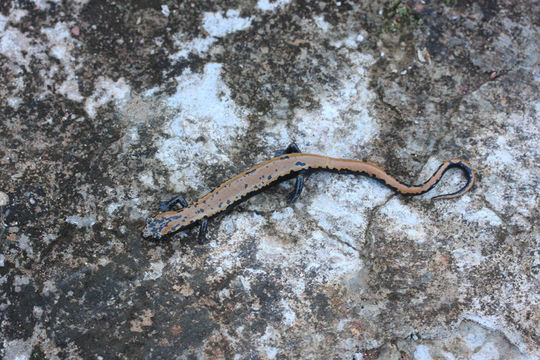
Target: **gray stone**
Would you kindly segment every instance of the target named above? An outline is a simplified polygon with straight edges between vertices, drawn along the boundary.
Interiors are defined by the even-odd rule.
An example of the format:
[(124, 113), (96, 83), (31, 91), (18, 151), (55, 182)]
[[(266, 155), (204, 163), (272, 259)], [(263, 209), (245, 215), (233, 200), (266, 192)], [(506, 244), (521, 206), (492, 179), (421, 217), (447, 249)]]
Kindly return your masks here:
[[(539, 33), (535, 17), (539, 9), (537, 2), (415, 2), (406, 14), (386, 19), (388, 1), (295, 2), (288, 0), (245, 2), (120, 2), (81, 0), (70, 2), (42, 1), (29, 2), (3, 1), (0, 10), (0, 358), (9, 359), (289, 359), (456, 359), (460, 358), (533, 359), (540, 357), (538, 278), (539, 133), (538, 129)], [(449, 171), (435, 190), (419, 197), (404, 197), (367, 177), (321, 172), (310, 175), (300, 198), (293, 204), (286, 202), (292, 180), (265, 190), (229, 212), (210, 219), (206, 245), (198, 244), (196, 230), (181, 232), (161, 242), (141, 238), (145, 219), (159, 213), (159, 202), (181, 193), (190, 203), (243, 170), (269, 158), (294, 140), (304, 152), (371, 161), (406, 183), (423, 183), (444, 160), (462, 156), (472, 164), (478, 177), (475, 187), (461, 198), (432, 202), (430, 197), (462, 187), (460, 172)], [(401, 31), (387, 33), (389, 21), (401, 24)]]

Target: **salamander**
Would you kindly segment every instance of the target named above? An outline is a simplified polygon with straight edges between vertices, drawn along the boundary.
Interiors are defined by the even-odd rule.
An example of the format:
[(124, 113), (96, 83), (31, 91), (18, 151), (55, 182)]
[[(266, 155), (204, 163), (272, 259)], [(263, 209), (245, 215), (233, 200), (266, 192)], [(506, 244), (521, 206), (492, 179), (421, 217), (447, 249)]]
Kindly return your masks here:
[[(199, 239), (203, 244), (208, 223), (208, 219), (227, 210), (264, 189), (281, 181), (296, 177), (296, 182), (294, 190), (288, 197), (289, 202), (294, 202), (302, 191), (305, 177), (308, 172), (319, 170), (366, 175), (380, 181), (395, 191), (403, 195), (418, 195), (428, 192), (437, 184), (447, 170), (451, 168), (457, 168), (461, 169), (467, 180), (466, 184), (456, 192), (435, 196), (433, 200), (455, 198), (461, 196), (470, 190), (474, 184), (475, 176), (471, 166), (462, 159), (454, 159), (443, 162), (430, 178), (421, 185), (409, 185), (396, 179), (374, 164), (355, 160), (335, 158), (320, 155), (301, 153), (296, 144), (292, 144), (284, 150), (276, 152), (276, 157), (261, 163), (247, 170), (232, 178), (190, 205), (182, 196), (178, 196), (168, 202), (160, 204), (163, 212), (147, 220), (146, 225), (143, 231), (143, 236), (157, 239), (191, 227), (200, 223)], [(178, 202), (183, 207), (177, 211), (170, 211), (171, 207)]]

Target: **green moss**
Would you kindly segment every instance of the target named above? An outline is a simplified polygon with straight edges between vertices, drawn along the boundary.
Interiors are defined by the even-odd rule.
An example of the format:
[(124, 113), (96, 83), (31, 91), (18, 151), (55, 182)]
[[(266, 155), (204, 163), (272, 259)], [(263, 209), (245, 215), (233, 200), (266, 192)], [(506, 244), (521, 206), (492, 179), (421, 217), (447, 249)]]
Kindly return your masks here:
[(383, 7), (383, 16), (384, 32), (393, 32), (405, 30), (411, 30), (423, 25), (423, 21), (416, 12), (412, 9), (410, 5), (401, 0), (393, 0)]
[(31, 360), (47, 360), (47, 359), (44, 353), (38, 347), (34, 347), (31, 354), (30, 359)]

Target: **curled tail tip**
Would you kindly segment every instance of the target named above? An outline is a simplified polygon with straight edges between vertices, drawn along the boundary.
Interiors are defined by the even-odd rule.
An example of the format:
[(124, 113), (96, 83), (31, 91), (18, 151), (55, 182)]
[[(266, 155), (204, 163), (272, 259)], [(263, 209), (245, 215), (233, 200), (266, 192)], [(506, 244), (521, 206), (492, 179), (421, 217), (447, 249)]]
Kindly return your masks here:
[(465, 173), (467, 180), (467, 182), (464, 187), (454, 193), (444, 194), (432, 197), (431, 200), (436, 200), (456, 198), (461, 196), (468, 192), (473, 186), (475, 181), (475, 175), (473, 170), (469, 163), (464, 160), (459, 158), (455, 158), (447, 161), (448, 167), (443, 170), (443, 174), (449, 167), (457, 167), (461, 169)]

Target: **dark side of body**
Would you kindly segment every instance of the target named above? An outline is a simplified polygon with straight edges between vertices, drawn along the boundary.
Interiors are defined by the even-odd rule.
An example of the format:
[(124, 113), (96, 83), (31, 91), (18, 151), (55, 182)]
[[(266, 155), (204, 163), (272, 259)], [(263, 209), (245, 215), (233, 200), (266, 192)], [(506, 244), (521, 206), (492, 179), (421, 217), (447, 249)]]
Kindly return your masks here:
[[(161, 213), (147, 220), (143, 233), (143, 237), (159, 239), (179, 231), (185, 230), (198, 224), (200, 225), (199, 236), (200, 243), (204, 242), (208, 219), (231, 208), (241, 202), (272, 185), (291, 178), (296, 177), (296, 182), (294, 190), (288, 197), (288, 201), (292, 203), (298, 198), (303, 188), (304, 180), (307, 173), (318, 170), (365, 175), (378, 180), (402, 195), (420, 195), (432, 189), (439, 181), (447, 170), (451, 168), (460, 168), (466, 177), (467, 183), (459, 190), (453, 193), (436, 196), (432, 199), (446, 199), (458, 197), (469, 191), (474, 184), (475, 176), (469, 164), (461, 159), (454, 159), (443, 162), (431, 177), (421, 185), (410, 185), (400, 182), (376, 165), (356, 160), (341, 159), (311, 154), (302, 154), (296, 144), (291, 144), (284, 150), (277, 151), (275, 158), (259, 164), (229, 180), (191, 205), (180, 195), (167, 202), (161, 203)], [(183, 207), (177, 211), (169, 210), (177, 203)]]

